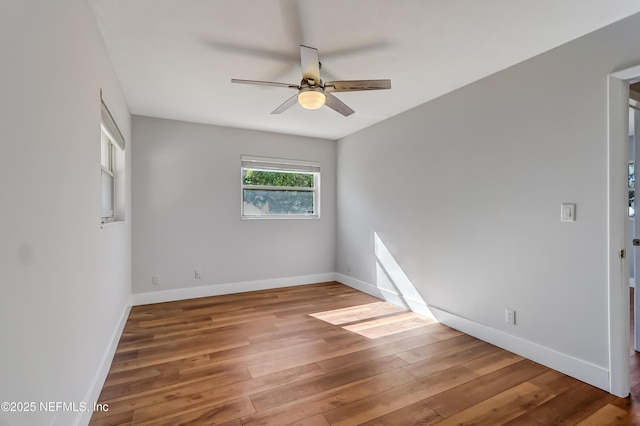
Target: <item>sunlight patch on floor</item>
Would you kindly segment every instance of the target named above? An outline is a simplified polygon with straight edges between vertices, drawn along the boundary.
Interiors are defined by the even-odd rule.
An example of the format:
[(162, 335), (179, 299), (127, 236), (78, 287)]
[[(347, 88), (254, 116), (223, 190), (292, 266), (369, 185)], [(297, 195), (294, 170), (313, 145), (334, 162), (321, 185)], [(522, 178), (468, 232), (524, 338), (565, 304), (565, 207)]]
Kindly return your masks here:
[(341, 328), (371, 339), (378, 338), (437, 323), (437, 322), (426, 317), (404, 309), (398, 306), (388, 302), (376, 302), (374, 303), (327, 311), (310, 314), (310, 316), (334, 325), (340, 325), (347, 324)]
[(401, 307), (385, 302), (376, 302), (369, 304), (361, 305), (345, 308), (311, 314), (311, 316), (334, 325), (338, 325), (360, 321), (393, 313), (402, 312), (407, 311)]
[(404, 314), (391, 316), (381, 319), (364, 322), (343, 327), (345, 329), (369, 338), (374, 339), (429, 325), (437, 322), (412, 312), (408, 312)]

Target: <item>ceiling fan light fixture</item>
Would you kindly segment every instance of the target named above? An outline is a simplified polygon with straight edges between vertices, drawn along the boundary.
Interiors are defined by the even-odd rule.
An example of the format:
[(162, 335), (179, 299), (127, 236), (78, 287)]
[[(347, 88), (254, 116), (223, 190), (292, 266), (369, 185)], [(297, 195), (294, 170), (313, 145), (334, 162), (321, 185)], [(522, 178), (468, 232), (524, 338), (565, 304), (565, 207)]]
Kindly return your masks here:
[(306, 109), (313, 110), (321, 108), (325, 103), (326, 98), (324, 94), (321, 89), (315, 89), (307, 88), (306, 90), (302, 89), (298, 95), (298, 102), (302, 107)]
[[(316, 110), (325, 105), (345, 117), (349, 116), (355, 112), (330, 92), (345, 92), (390, 89), (391, 83), (390, 79), (367, 80), (347, 80), (331, 81), (325, 84), (320, 77), (320, 63), (317, 49), (300, 44), (300, 55), (302, 75), (302, 79), (299, 84), (252, 80), (232, 79), (231, 83), (238, 83), (288, 88), (298, 90), (297, 94), (290, 97), (283, 103), (270, 113), (273, 114), (280, 114), (298, 103), (305, 109)], [(329, 90), (325, 94), (325, 89)]]

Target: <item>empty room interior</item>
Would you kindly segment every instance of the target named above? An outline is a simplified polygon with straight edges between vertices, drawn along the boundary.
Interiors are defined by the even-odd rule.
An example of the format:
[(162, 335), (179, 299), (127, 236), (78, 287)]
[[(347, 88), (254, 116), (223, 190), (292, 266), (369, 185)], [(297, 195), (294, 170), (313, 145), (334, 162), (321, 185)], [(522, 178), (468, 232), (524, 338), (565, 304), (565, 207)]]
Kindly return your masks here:
[(633, 292), (635, 220), (629, 217), (629, 85), (640, 81), (640, 5), (637, 1), (472, 1), (144, 0), (5, 0), (0, 6), (0, 127), (3, 136), (0, 175), (1, 214), (0, 229), (0, 426), (49, 425), (463, 424), (640, 424), (640, 370), (635, 369)]

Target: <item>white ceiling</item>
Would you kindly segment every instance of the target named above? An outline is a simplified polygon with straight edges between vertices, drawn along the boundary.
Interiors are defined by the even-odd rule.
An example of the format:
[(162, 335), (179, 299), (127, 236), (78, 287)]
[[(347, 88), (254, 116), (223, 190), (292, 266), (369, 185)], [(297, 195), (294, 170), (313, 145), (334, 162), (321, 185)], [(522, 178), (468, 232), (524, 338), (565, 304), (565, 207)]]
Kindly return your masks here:
[[(128, 103), (133, 114), (219, 125), (335, 139), (345, 136), (630, 15), (640, 11), (638, 0), (237, 0), (89, 0), (91, 4)], [(231, 84), (231, 78), (275, 81), (296, 84), (300, 83), (299, 44), (319, 48), (323, 80), (374, 79), (391, 78), (392, 90), (340, 93), (335, 95), (357, 112), (346, 118), (326, 107), (309, 112), (296, 105), (280, 115), (270, 115), (271, 111), (295, 93), (292, 89)]]

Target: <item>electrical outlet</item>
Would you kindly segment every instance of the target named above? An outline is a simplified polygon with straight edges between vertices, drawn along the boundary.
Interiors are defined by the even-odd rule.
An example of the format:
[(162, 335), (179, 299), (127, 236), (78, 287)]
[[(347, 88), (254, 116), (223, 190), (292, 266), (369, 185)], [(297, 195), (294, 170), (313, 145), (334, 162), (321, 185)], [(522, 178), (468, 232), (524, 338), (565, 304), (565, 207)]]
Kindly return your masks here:
[(509, 309), (510, 308), (505, 308), (505, 322), (510, 324), (515, 325), (516, 323), (516, 314), (515, 310)]
[(576, 218), (576, 204), (574, 203), (565, 203), (561, 204), (561, 221), (566, 222), (575, 222)]
[(155, 285), (159, 285), (160, 283), (160, 276), (158, 275), (153, 275), (152, 278), (152, 284)]
[(200, 279), (201, 277), (201, 270), (198, 268), (197, 267), (194, 271), (194, 276), (196, 279)]

